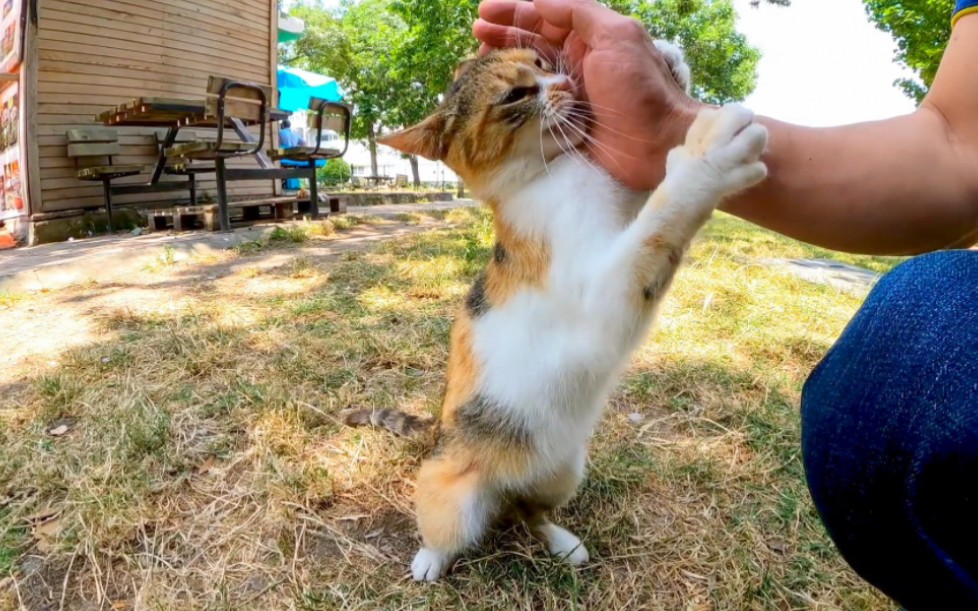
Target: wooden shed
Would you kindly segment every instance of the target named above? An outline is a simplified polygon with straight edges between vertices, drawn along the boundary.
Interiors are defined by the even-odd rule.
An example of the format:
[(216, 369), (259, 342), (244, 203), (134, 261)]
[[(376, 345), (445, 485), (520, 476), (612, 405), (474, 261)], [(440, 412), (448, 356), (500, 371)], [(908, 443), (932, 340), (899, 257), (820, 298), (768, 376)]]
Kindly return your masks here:
[[(3, 138), (4, 195), (0, 219), (25, 241), (38, 242), (37, 229), (46, 223), (76, 217), (103, 205), (102, 188), (98, 183), (78, 181), (75, 163), (67, 154), (66, 130), (95, 126), (98, 114), (141, 96), (168, 98), (203, 98), (210, 76), (221, 76), (276, 87), (278, 27), (277, 0), (0, 0), (4, 4), (4, 33), (14, 23), (12, 55), (2, 64), (6, 87), (0, 94), (0, 102), (18, 107), (18, 113), (4, 113), (3, 134), (14, 130), (20, 137)], [(153, 165), (164, 130), (144, 127), (118, 127), (123, 154), (115, 163)], [(133, 194), (118, 199), (119, 204), (159, 205), (187, 195), (179, 192)], [(255, 181), (230, 184), (231, 195), (271, 195), (277, 188), (275, 181)], [(205, 194), (214, 188), (213, 175), (203, 176), (197, 190)], [(132, 176), (132, 183), (146, 179)], [(7, 118), (17, 123), (8, 127)]]

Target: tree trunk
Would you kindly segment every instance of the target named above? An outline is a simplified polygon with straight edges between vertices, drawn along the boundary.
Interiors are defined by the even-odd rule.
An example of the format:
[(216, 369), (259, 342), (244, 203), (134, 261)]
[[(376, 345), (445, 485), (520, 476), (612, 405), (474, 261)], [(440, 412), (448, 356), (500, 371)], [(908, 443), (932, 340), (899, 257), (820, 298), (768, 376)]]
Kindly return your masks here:
[(409, 160), (413, 176), (413, 183), (416, 188), (420, 188), (421, 186), (419, 163), (418, 157), (414, 155), (410, 155)]
[(379, 176), (377, 153), (376, 131), (373, 125), (370, 125), (368, 133), (368, 144), (371, 161), (371, 175), (375, 177)]
[(457, 198), (461, 199), (465, 197), (465, 188), (464, 183), (460, 177), (457, 184)]

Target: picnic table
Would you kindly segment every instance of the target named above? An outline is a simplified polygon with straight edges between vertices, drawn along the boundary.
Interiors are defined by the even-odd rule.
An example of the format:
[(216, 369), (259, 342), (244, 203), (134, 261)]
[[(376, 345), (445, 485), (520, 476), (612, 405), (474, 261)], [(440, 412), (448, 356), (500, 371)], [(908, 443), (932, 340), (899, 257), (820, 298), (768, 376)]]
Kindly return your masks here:
[[(158, 184), (167, 164), (166, 150), (174, 145), (180, 130), (187, 127), (200, 128), (217, 128), (217, 119), (213, 116), (208, 116), (206, 100), (202, 99), (184, 99), (153, 97), (140, 97), (98, 115), (98, 120), (106, 126), (125, 126), (166, 127), (168, 130), (161, 147), (153, 173), (149, 184)], [(243, 143), (258, 144), (258, 139), (247, 129), (258, 122), (230, 116), (227, 121)], [(275, 108), (268, 108), (268, 121), (275, 122), (287, 119), (292, 114)], [(274, 169), (274, 165), (264, 152), (258, 151), (255, 156), (260, 166), (265, 169)]]
[[(264, 151), (267, 124), (286, 119), (291, 113), (267, 106), (266, 88), (245, 83), (238, 83), (212, 77), (208, 89), (212, 94), (220, 96), (221, 106), (217, 106), (214, 99), (182, 99), (151, 97), (140, 97), (98, 115), (97, 119), (106, 126), (126, 126), (167, 127), (167, 132), (163, 141), (149, 183), (112, 187), (113, 194), (129, 194), (183, 189), (182, 183), (160, 182), (170, 158), (214, 160), (217, 183), (220, 226), (222, 231), (230, 231), (229, 207), (226, 184), (230, 180), (247, 180), (299, 178), (310, 178), (310, 214), (318, 217), (318, 196), (316, 188), (315, 169), (311, 164), (307, 167), (278, 168)], [(182, 128), (212, 128), (218, 131), (217, 140), (175, 144)], [(259, 99), (261, 104), (244, 104), (239, 100), (224, 99), (225, 94), (238, 88), (250, 91), (262, 90), (260, 94), (252, 97)], [(253, 156), (260, 168), (226, 168), (227, 158)], [(241, 142), (231, 142), (224, 137), (225, 128), (231, 128)], [(258, 138), (248, 128), (256, 125), (260, 127)]]
[(384, 185), (388, 185), (393, 182), (393, 178), (389, 176), (383, 175), (378, 176), (364, 176), (363, 179), (370, 183), (373, 183), (374, 188)]

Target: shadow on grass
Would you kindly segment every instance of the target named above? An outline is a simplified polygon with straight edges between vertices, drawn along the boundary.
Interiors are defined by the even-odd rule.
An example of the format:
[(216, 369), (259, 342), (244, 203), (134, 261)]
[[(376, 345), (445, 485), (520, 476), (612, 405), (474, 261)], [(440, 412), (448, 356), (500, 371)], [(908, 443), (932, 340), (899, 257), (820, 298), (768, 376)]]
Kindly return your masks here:
[[(298, 270), (291, 261), (259, 271), (255, 280), (302, 279), (301, 291), (230, 294), (206, 289), (222, 263), (197, 265), (153, 287), (199, 298), (193, 306), (176, 310), (91, 312), (103, 334), (100, 340), (68, 350), (51, 370), (16, 382), (17, 394), (0, 393), (0, 414), (7, 413), (0, 438), (0, 526), (0, 565), (17, 579), (18, 592), (0, 591), (0, 603), (20, 597), (28, 609), (58, 604), (66, 585), (67, 608), (149, 600), (168, 608), (477, 608), (481, 609), (688, 608), (782, 609), (803, 606), (799, 595), (852, 610), (886, 608), (834, 555), (806, 497), (798, 456), (797, 379), (772, 373), (772, 364), (786, 359), (806, 364), (826, 347), (799, 336), (749, 364), (734, 364), (723, 353), (700, 359), (664, 357), (631, 370), (595, 438), (587, 477), (577, 497), (555, 519), (581, 536), (592, 551), (592, 564), (577, 571), (555, 561), (519, 526), (496, 530), (479, 550), (465, 556), (444, 584), (424, 588), (405, 583), (406, 567), (418, 543), (411, 510), (412, 481), (427, 444), (374, 431), (341, 428), (335, 416), (350, 404), (432, 411), (440, 398), (450, 323), (461, 293), (489, 256), (490, 239), (484, 227), (414, 237), (323, 268), (317, 258)], [(47, 542), (38, 539), (36, 514), (55, 508), (59, 527)], [(57, 438), (45, 432), (51, 421), (74, 417), (72, 431)], [(247, 274), (250, 259), (244, 256), (229, 275)], [(733, 302), (723, 316), (743, 314)], [(626, 416), (634, 411), (646, 416), (637, 424)]]

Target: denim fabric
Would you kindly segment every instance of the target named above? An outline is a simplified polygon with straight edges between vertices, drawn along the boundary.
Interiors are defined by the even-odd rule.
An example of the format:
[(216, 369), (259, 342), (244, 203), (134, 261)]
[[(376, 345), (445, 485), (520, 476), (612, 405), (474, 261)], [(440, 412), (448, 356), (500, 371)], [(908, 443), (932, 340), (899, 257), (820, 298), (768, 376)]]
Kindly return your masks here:
[(908, 260), (880, 281), (838, 341), (807, 381), (802, 396), (803, 456), (810, 492), (827, 529), (842, 555), (860, 575), (910, 611), (978, 610), (978, 251), (945, 251)]

